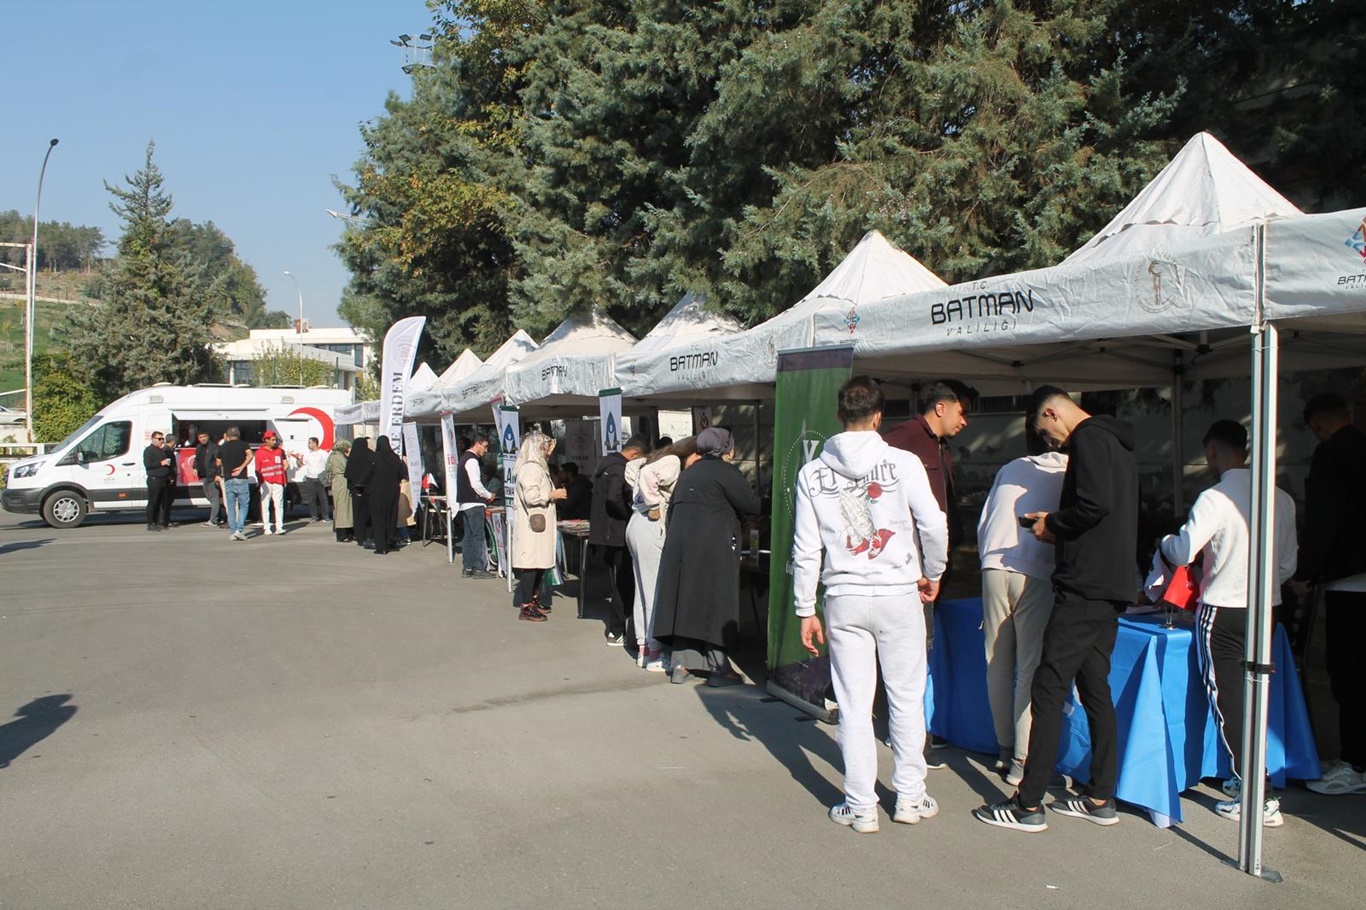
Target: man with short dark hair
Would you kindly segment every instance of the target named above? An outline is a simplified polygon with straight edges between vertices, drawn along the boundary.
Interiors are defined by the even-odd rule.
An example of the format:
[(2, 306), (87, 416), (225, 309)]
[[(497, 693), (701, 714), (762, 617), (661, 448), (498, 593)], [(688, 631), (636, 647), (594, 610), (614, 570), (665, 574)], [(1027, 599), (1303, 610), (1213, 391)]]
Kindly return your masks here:
[(165, 437), (163, 431), (153, 431), (149, 444), (142, 455), (147, 481), (147, 497), (146, 518), (148, 531), (160, 531), (170, 523), (164, 518), (169, 511), (166, 500), (174, 494), (174, 470), (172, 453), (165, 448), (164, 441)]
[(632, 492), (624, 479), (626, 463), (646, 453), (648, 446), (646, 440), (637, 434), (629, 438), (620, 451), (607, 454), (599, 461), (593, 481), (588, 544), (600, 546), (606, 563), (614, 576), (614, 595), (610, 603), (605, 636), (607, 646), (618, 646), (624, 644), (626, 629), (626, 610), (634, 604), (634, 569), (625, 540), (625, 529), (631, 513)]
[[(1218, 483), (1197, 496), (1186, 522), (1177, 534), (1166, 536), (1159, 545), (1163, 559), (1173, 566), (1187, 566), (1203, 553), (1203, 575), (1196, 614), (1196, 644), (1199, 663), (1224, 746), (1230, 757), (1233, 777), (1222, 788), (1233, 799), (1216, 803), (1215, 810), (1222, 817), (1236, 821), (1242, 816), (1240, 803), (1244, 692), (1248, 605), (1249, 527), (1253, 479), (1246, 465), (1247, 431), (1233, 420), (1220, 420), (1210, 426), (1203, 439), (1206, 460)], [(1273, 590), (1273, 603), (1280, 603), (1280, 586), (1290, 579), (1296, 569), (1295, 504), (1284, 491), (1275, 490), (1275, 527), (1274, 554), (1278, 581)], [(1283, 823), (1279, 802), (1267, 787), (1263, 810), (1263, 824), (1273, 827)]]
[(1324, 593), (1326, 634), (1325, 649), (1331, 692), (1339, 710), (1340, 759), (1325, 766), (1321, 779), (1305, 785), (1318, 794), (1335, 795), (1366, 791), (1366, 664), (1359, 650), (1366, 639), (1366, 474), (1366, 435), (1354, 423), (1346, 402), (1339, 396), (1326, 392), (1308, 400), (1302, 417), (1320, 441), (1314, 452), (1305, 486), (1305, 520), (1300, 546), (1296, 591), (1307, 596), (1311, 583), (1320, 585)]
[(307, 439), (307, 453), (293, 456), (301, 468), (298, 481), (302, 497), (309, 511), (313, 523), (331, 521), (331, 512), (328, 495), (328, 484), (324, 479), (327, 472), (327, 463), (330, 453), (320, 447), (320, 441), (316, 436)]
[(974, 816), (987, 824), (1032, 833), (1048, 828), (1041, 802), (1054, 770), (1060, 738), (1064, 705), (1074, 681), (1089, 722), (1092, 750), (1089, 786), (1079, 795), (1053, 801), (1049, 806), (1056, 812), (1106, 826), (1118, 823), (1114, 797), (1118, 771), (1117, 723), (1108, 680), (1120, 613), (1133, 602), (1138, 586), (1135, 558), (1138, 514), (1138, 482), (1132, 426), (1114, 418), (1085, 412), (1060, 388), (1045, 385), (1036, 390), (1027, 416), (1046, 443), (1069, 454), (1058, 510), (1025, 512), (1037, 540), (1055, 542), (1054, 605), (1045, 628), (1041, 659), (1034, 676), (1031, 693), (1032, 724), (1023, 777), (1014, 798), (974, 810)]
[(194, 457), (194, 468), (201, 481), (203, 493), (209, 504), (209, 515), (205, 527), (219, 527), (225, 522), (220, 513), (223, 511), (219, 483), (219, 468), (217, 464), (218, 446), (211, 440), (210, 433), (201, 429), (196, 436), (197, 444)]
[[(931, 490), (922, 463), (914, 456), (889, 445), (878, 435), (884, 403), (881, 389), (867, 376), (855, 376), (840, 387), (838, 413), (845, 431), (826, 439), (821, 456), (802, 467), (796, 482), (792, 568), (796, 614), (801, 617), (801, 642), (815, 656), (828, 631), (832, 681), (840, 708), (839, 744), (843, 758), (845, 801), (829, 809), (829, 819), (863, 834), (879, 830), (876, 791), (878, 761), (871, 715), (879, 665), (888, 695), (890, 740), (895, 764), (892, 780), (897, 796), (893, 821), (914, 824), (938, 814), (938, 804), (926, 792), (924, 696), (926, 681), (925, 615), (920, 605), (935, 599), (947, 556), (947, 522)], [(824, 584), (826, 630), (814, 611), (818, 581)]]
[(487, 546), (485, 538), (485, 509), (496, 497), (484, 487), (482, 476), (482, 460), (489, 450), (489, 438), (484, 432), (475, 431), (459, 458), (455, 496), (458, 510), (463, 520), (464, 534), (461, 545), (463, 570), (462, 576), (468, 578), (490, 579), (498, 577), (487, 570)]
[(591, 516), (593, 485), (590, 479), (581, 475), (577, 464), (571, 460), (561, 465), (567, 497), (558, 507), (558, 517), (562, 520), (588, 520)]
[(244, 530), (250, 500), (250, 483), (248, 477), (248, 466), (251, 462), (253, 453), (249, 445), (240, 438), (240, 429), (236, 426), (231, 426), (226, 430), (225, 439), (218, 447), (218, 467), (223, 478), (227, 504), (227, 517), (232, 540), (239, 541), (247, 540)]

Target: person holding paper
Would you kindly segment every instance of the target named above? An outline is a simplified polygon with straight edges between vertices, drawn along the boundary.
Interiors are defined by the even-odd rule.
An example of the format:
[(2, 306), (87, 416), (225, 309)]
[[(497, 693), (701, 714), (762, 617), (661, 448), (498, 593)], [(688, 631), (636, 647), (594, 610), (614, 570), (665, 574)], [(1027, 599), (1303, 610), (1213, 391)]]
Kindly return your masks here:
[[(1206, 460), (1218, 483), (1197, 496), (1186, 522), (1177, 534), (1166, 536), (1159, 545), (1163, 559), (1175, 566), (1189, 565), (1203, 552), (1204, 577), (1197, 603), (1195, 639), (1200, 668), (1225, 749), (1231, 757), (1232, 777), (1222, 788), (1232, 799), (1215, 804), (1217, 814), (1236, 821), (1241, 815), (1239, 794), (1241, 781), (1244, 690), (1243, 684), (1248, 615), (1249, 516), (1252, 490), (1251, 473), (1246, 466), (1247, 431), (1233, 420), (1220, 420), (1210, 426), (1203, 439)], [(1275, 494), (1275, 533), (1274, 550), (1278, 584), (1273, 589), (1273, 605), (1280, 603), (1280, 586), (1289, 580), (1296, 570), (1295, 507), (1288, 494), (1278, 489)], [(1267, 788), (1262, 822), (1271, 828), (1283, 824), (1279, 801)]]

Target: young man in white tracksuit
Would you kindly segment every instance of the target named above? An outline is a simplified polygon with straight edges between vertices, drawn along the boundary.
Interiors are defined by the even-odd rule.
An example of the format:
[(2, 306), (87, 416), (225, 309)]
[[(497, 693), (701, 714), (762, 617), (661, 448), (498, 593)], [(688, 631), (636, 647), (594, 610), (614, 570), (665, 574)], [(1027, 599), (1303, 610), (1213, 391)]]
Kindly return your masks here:
[[(936, 599), (947, 556), (947, 521), (932, 492), (923, 465), (915, 455), (890, 446), (879, 435), (885, 398), (876, 383), (864, 376), (853, 377), (840, 388), (838, 412), (845, 431), (826, 440), (821, 456), (802, 467), (796, 482), (793, 568), (796, 614), (802, 618), (802, 644), (814, 655), (828, 634), (833, 685), (840, 709), (838, 739), (845, 768), (844, 801), (829, 810), (831, 820), (865, 834), (879, 830), (876, 793), (877, 755), (871, 714), (879, 664), (886, 687), (894, 765), (892, 783), (898, 794), (893, 821), (911, 824), (938, 814), (938, 805), (926, 792), (924, 692), (926, 681), (925, 619), (922, 604)], [(818, 580), (825, 585), (825, 629), (814, 608)]]
[[(1203, 439), (1207, 463), (1219, 482), (1201, 493), (1192, 506), (1187, 522), (1177, 534), (1165, 536), (1160, 545), (1163, 558), (1173, 565), (1188, 565), (1203, 553), (1203, 576), (1196, 614), (1196, 640), (1199, 663), (1224, 746), (1230, 756), (1232, 776), (1222, 787), (1232, 799), (1216, 803), (1216, 813), (1233, 821), (1241, 818), (1241, 793), (1244, 696), (1244, 666), (1247, 626), (1250, 503), (1252, 491), (1251, 473), (1246, 466), (1247, 432), (1237, 421), (1221, 420), (1211, 426)], [(1297, 563), (1295, 505), (1287, 493), (1276, 488), (1274, 556), (1278, 582), (1272, 589), (1273, 605), (1280, 603), (1280, 587), (1295, 574)], [(1283, 825), (1280, 803), (1267, 786), (1262, 819), (1268, 828)]]

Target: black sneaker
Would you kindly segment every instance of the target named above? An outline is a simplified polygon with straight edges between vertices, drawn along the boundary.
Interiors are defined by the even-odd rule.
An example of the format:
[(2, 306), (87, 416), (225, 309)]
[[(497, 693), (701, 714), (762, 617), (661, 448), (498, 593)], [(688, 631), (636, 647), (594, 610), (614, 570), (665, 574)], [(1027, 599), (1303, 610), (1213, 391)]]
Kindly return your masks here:
[(1119, 819), (1116, 812), (1114, 799), (1110, 799), (1099, 805), (1094, 804), (1088, 796), (1071, 796), (1063, 799), (1056, 799), (1048, 804), (1049, 808), (1060, 814), (1084, 819), (1103, 826), (1110, 826), (1118, 823)]
[(1013, 798), (996, 804), (983, 806), (973, 810), (973, 814), (978, 820), (991, 825), (1029, 833), (1041, 832), (1047, 829), (1045, 814), (1042, 807), (1031, 810), (1023, 808)]
[(462, 570), (462, 577), (466, 578), (481, 579), (494, 579), (500, 577), (495, 574), (479, 569), (472, 570)]

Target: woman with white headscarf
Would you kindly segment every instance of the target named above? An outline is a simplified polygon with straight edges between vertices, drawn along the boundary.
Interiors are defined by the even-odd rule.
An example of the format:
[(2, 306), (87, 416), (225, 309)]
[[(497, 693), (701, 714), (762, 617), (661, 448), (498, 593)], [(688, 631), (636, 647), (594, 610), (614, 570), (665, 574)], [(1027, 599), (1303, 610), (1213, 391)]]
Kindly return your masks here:
[(566, 498), (566, 490), (554, 487), (546, 461), (555, 446), (555, 440), (536, 429), (523, 438), (514, 473), (516, 491), (512, 516), (512, 532), (511, 563), (517, 582), (515, 603), (519, 606), (519, 620), (543, 623), (548, 617), (535, 599), (545, 571), (555, 566), (557, 533), (555, 501)]

